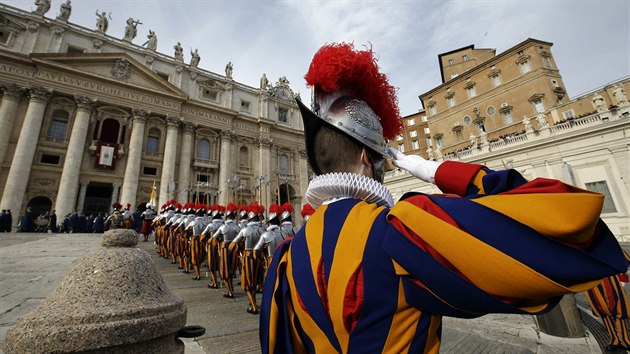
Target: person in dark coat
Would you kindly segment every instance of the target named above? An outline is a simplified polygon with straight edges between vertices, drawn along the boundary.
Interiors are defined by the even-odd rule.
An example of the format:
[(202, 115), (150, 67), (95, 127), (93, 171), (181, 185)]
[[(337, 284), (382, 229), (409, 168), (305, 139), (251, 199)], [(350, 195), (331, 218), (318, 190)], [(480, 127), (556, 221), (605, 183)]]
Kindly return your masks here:
[(0, 232), (8, 232), (6, 228), (6, 219), (7, 211), (4, 209), (3, 209), (0, 214)]
[(71, 228), (71, 224), (70, 220), (71, 214), (67, 214), (64, 218), (62, 222), (62, 229), (64, 233), (69, 233), (72, 231)]
[(104, 231), (104, 218), (103, 213), (98, 213), (98, 214), (94, 220), (93, 225), (93, 233), (103, 233)]
[(136, 210), (131, 217), (133, 217), (132, 228), (133, 229), (137, 232), (139, 233), (141, 231), (143, 219), (142, 221), (142, 211), (137, 209)]
[(94, 222), (95, 218), (93, 214), (89, 214), (91, 215), (88, 217), (87, 216), (86, 231), (88, 233), (92, 233), (94, 228)]
[(7, 209), (7, 213), (5, 216), (5, 228), (6, 232), (11, 232), (12, 230), (12, 217), (11, 210), (9, 209)]
[(26, 211), (22, 218), (20, 231), (23, 232), (33, 232), (34, 230), (34, 216), (30, 207), (27, 207)]
[(53, 209), (50, 215), (50, 229), (52, 233), (57, 233), (58, 231), (57, 224), (57, 220), (56, 211), (54, 210)]
[(79, 223), (78, 229), (79, 233), (86, 233), (87, 231), (87, 219), (84, 213), (82, 212), (80, 212), (78, 218), (78, 225)]
[(79, 217), (76, 211), (72, 213), (72, 214), (70, 217), (70, 221), (69, 225), (72, 233), (78, 233), (79, 231), (79, 224), (78, 219)]

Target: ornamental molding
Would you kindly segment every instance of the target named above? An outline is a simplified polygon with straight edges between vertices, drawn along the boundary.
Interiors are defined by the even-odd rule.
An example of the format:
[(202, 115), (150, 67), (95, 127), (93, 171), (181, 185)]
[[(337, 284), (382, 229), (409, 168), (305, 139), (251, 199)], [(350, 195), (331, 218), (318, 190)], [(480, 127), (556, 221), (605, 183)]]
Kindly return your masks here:
[(4, 94), (4, 98), (13, 99), (18, 99), (22, 97), (26, 91), (26, 89), (13, 83), (8, 83), (10, 84), (3, 85), (1, 88)]
[(234, 138), (234, 134), (230, 131), (226, 130), (221, 130), (220, 132), (220, 136), (222, 140), (231, 140)]
[(139, 108), (133, 108), (132, 111), (132, 119), (134, 123), (137, 121), (140, 123), (142, 123), (146, 122), (149, 112), (143, 109)]
[(75, 99), (77, 106), (79, 110), (91, 111), (94, 107), (96, 103), (96, 100), (88, 97), (87, 96), (75, 95)]
[(181, 118), (180, 118), (176, 116), (167, 116), (166, 119), (166, 123), (167, 127), (174, 128), (179, 128), (180, 125), (182, 121)]
[(45, 88), (41, 86), (31, 86), (28, 90), (31, 102), (32, 101), (42, 103), (46, 103), (49, 99), (52, 94), (53, 91), (49, 89)]

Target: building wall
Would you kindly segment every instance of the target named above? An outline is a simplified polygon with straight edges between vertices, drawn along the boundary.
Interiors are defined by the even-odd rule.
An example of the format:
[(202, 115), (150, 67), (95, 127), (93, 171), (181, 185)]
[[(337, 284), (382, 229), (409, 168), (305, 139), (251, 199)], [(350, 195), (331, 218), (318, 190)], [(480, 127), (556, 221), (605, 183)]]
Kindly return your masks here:
[[(0, 86), (2, 93), (0, 104), (0, 125), (6, 129), (4, 142), (0, 140), (0, 192), (2, 196), (2, 209), (11, 209), (16, 216), (36, 197), (47, 197), (60, 214), (82, 209), (97, 187), (110, 190), (108, 210), (113, 202), (131, 203), (134, 207), (147, 202), (155, 184), (161, 204), (170, 198), (185, 202), (195, 194), (207, 193), (213, 202), (224, 204), (235, 199), (248, 203), (261, 198), (261, 193), (253, 187), (264, 184), (264, 198), (271, 203), (279, 182), (292, 188), (291, 201), (299, 210), (308, 181), (299, 174), (306, 163), (303, 134), (299, 113), (289, 82), (282, 78), (268, 87), (255, 88), (239, 83), (224, 75), (193, 67), (174, 58), (71, 23), (50, 19), (0, 4), (0, 29), (4, 35), (0, 40)], [(97, 132), (107, 119), (114, 119), (119, 126), (115, 143), (115, 166), (98, 165), (104, 137)], [(278, 178), (273, 172), (278, 169), (278, 151), (289, 159), (289, 170)], [(210, 159), (198, 157), (201, 139), (210, 141)], [(34, 140), (26, 144), (26, 133), (38, 131)], [(65, 132), (58, 132), (59, 121), (66, 122)], [(157, 151), (150, 151), (150, 144), (158, 139)], [(22, 189), (23, 193), (16, 197), (12, 191)], [(15, 171), (24, 171), (19, 179)], [(198, 178), (208, 181), (203, 185)], [(64, 198), (72, 201), (60, 203)]]

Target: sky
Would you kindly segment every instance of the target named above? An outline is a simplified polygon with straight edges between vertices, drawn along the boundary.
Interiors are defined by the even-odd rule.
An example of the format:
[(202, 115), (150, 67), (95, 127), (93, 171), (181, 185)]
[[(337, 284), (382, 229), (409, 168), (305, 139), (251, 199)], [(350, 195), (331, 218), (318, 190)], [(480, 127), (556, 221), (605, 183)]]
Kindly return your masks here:
[[(70, 22), (93, 30), (96, 24), (96, 11), (109, 13), (111, 17), (107, 34), (117, 38), (123, 38), (126, 19), (130, 17), (141, 20), (134, 43), (140, 45), (145, 42), (149, 30), (155, 31), (158, 38), (158, 52), (173, 56), (173, 44), (181, 41), (188, 64), (191, 50), (198, 49), (201, 59), (199, 67), (223, 75), (226, 62), (232, 61), (234, 80), (257, 88), (263, 72), (273, 84), (282, 76), (288, 78), (292, 90), (306, 99), (310, 94), (303, 78), (314, 54), (323, 44), (335, 42), (353, 42), (356, 48), (371, 47), (376, 54), (381, 71), (387, 74), (391, 84), (397, 88), (401, 116), (417, 113), (422, 106), (418, 96), (441, 84), (438, 59), (439, 54), (470, 45), (480, 48), (493, 48), (498, 54), (531, 37), (553, 43), (551, 50), (571, 98), (630, 75), (630, 0), (462, 0), (440, 1), (418, 0), (363, 1), (290, 1), (240, 0), (224, 1), (200, 0), (73, 0)], [(29, 11), (35, 8), (35, 0), (1, 0), (5, 4)], [(52, 7), (45, 17), (56, 18), (62, 0), (52, 0)]]

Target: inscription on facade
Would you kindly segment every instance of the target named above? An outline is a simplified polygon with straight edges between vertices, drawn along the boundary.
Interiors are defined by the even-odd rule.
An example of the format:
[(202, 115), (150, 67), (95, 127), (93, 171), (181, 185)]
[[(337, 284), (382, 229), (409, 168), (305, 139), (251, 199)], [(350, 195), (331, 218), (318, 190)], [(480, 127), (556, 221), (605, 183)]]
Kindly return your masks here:
[(235, 123), (234, 124), (234, 128), (236, 129), (248, 131), (253, 132), (258, 132), (258, 130), (257, 126), (252, 125), (241, 122), (237, 122)]
[(104, 85), (98, 83), (71, 77), (43, 70), (36, 72), (6, 64), (0, 64), (0, 71), (8, 74), (32, 78), (42, 79), (60, 83), (73, 87), (82, 89), (86, 89), (94, 92), (106, 94), (144, 103), (171, 109), (179, 110), (180, 106), (179, 102), (172, 101), (157, 97), (148, 96)]
[(227, 125), (230, 125), (231, 119), (227, 117), (218, 115), (203, 111), (196, 110), (188, 108), (183, 108), (182, 113), (184, 116), (201, 118), (212, 121)]

